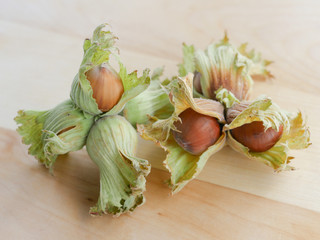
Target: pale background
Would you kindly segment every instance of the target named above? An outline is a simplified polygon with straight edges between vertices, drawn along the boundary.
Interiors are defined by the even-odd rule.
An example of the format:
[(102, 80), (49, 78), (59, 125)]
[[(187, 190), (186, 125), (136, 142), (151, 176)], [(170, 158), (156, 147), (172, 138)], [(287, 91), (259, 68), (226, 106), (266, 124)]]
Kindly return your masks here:
[[(277, 61), (271, 68), (277, 79), (271, 84), (276, 84), (279, 91), (273, 92), (264, 89), (270, 96), (281, 99), (281, 92), (288, 88), (301, 90), (306, 93), (320, 93), (320, 67), (320, 39), (319, 35), (320, 19), (320, 1), (176, 1), (45, 1), (1, 0), (0, 17), (0, 57), (1, 67), (0, 92), (1, 126), (12, 128), (16, 127), (12, 119), (18, 109), (49, 109), (68, 97), (72, 80), (78, 69), (82, 56), (82, 45), (84, 38), (90, 37), (94, 28), (104, 22), (110, 23), (113, 31), (119, 38), (118, 44), (122, 58), (131, 70), (165, 65), (167, 76), (175, 74), (177, 70), (176, 65), (182, 58), (181, 43), (185, 42), (203, 49), (209, 42), (222, 38), (224, 30), (228, 31), (232, 42), (238, 44), (249, 41), (249, 46), (261, 51), (266, 58)], [(291, 109), (302, 108), (298, 95)]]
[[(110, 236), (126, 239), (146, 238), (151, 239), (191, 239), (197, 237), (204, 239), (319, 239), (320, 205), (320, 129), (319, 125), (320, 109), (320, 1), (231, 1), (165, 1), (80, 1), (0, 0), (0, 126), (4, 127), (0, 133), (1, 166), (0, 177), (0, 214), (7, 217), (0, 219), (0, 231), (10, 239), (42, 239), (46, 238), (68, 239)], [(163, 171), (153, 169), (148, 179), (147, 203), (132, 215), (127, 215), (116, 220), (107, 216), (93, 219), (88, 216), (88, 209), (98, 197), (98, 185), (97, 170), (82, 150), (57, 161), (56, 178), (51, 178), (46, 171), (38, 166), (33, 158), (27, 155), (26, 147), (20, 144), (20, 139), (15, 133), (4, 128), (15, 129), (14, 117), (18, 109), (30, 109), (41, 110), (51, 108), (68, 97), (72, 81), (82, 58), (82, 45), (84, 38), (90, 37), (94, 28), (104, 22), (111, 23), (113, 32), (119, 37), (118, 45), (123, 62), (132, 70), (165, 66), (167, 76), (175, 75), (182, 56), (181, 46), (183, 42), (202, 48), (213, 41), (219, 40), (227, 29), (232, 43), (237, 45), (248, 41), (249, 46), (262, 52), (263, 56), (275, 62), (270, 68), (276, 79), (266, 82), (256, 82), (254, 97), (263, 93), (270, 96), (282, 107), (291, 111), (300, 109), (307, 115), (313, 144), (309, 149), (293, 153), (297, 158), (293, 161), (296, 171), (277, 174), (262, 164), (248, 160), (227, 147), (210, 159), (200, 176), (175, 197), (169, 197), (167, 189), (161, 182), (168, 177)], [(165, 154), (151, 143), (142, 142), (138, 154), (148, 159), (159, 169)], [(18, 199), (28, 204), (26, 209)], [(123, 226), (127, 230), (126, 235), (122, 230)], [(67, 167), (62, 163), (67, 159)]]

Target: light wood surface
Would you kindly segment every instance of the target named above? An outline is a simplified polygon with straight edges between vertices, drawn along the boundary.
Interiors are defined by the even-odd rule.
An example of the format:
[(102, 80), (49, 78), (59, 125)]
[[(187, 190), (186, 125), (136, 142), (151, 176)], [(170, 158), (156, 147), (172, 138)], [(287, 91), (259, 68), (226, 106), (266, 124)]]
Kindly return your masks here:
[(5, 239), (173, 239), (302, 239), (317, 239), (320, 235), (320, 214), (313, 211), (260, 197), (250, 194), (197, 180), (190, 183), (179, 194), (171, 196), (169, 190), (163, 183), (169, 176), (164, 171), (153, 169), (147, 180), (147, 190), (146, 194), (147, 202), (132, 214), (126, 214), (117, 218), (111, 216), (97, 217), (90, 217), (87, 210), (97, 201), (99, 190), (99, 171), (83, 150), (58, 158), (53, 177), (44, 167), (39, 165), (33, 157), (27, 155), (25, 146), (20, 143), (20, 137), (14, 132), (10, 130), (0, 129), (0, 149), (1, 153), (0, 183), (1, 215), (0, 234)]
[[(145, 1), (41, 1), (3, 0), (0, 9), (0, 126), (5, 128), (0, 129), (0, 234), (8, 239), (218, 239), (319, 239), (320, 207), (320, 129), (318, 117), (320, 117), (320, 34), (319, 30), (320, 16), (320, 1), (232, 1)], [(45, 169), (37, 164), (33, 157), (27, 155), (27, 148), (20, 143), (20, 138), (11, 130), (16, 128), (13, 118), (18, 109), (47, 109), (68, 98), (72, 80), (78, 69), (82, 56), (83, 39), (91, 36), (93, 29), (102, 22), (109, 22), (119, 39), (118, 45), (122, 59), (130, 70), (166, 66), (165, 75), (175, 75), (182, 56), (181, 46), (183, 41), (203, 49), (209, 42), (222, 38), (224, 30), (228, 31), (232, 43), (237, 44), (248, 42), (250, 47), (260, 50), (265, 57), (276, 62), (270, 67), (276, 78), (272, 81), (255, 83), (254, 97), (264, 93), (271, 97), (282, 107), (290, 111), (301, 110), (307, 115), (311, 133), (312, 146), (306, 150), (293, 152), (296, 158), (292, 163), (298, 170), (276, 174), (270, 168), (241, 156), (227, 147), (211, 158), (198, 178), (172, 198), (163, 182), (168, 176), (162, 169), (163, 151), (152, 143), (140, 140), (139, 155), (149, 160), (154, 167), (148, 181), (146, 196), (148, 201), (133, 214), (114, 218), (107, 216), (92, 219), (88, 214), (89, 206), (93, 205), (98, 196), (98, 171), (83, 150), (59, 158), (55, 170), (55, 176), (51, 176)]]

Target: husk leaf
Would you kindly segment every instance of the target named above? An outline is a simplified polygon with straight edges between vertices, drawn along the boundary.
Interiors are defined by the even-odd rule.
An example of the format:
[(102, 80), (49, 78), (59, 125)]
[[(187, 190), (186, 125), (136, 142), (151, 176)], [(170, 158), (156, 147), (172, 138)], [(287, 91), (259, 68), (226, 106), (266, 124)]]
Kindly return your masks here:
[(179, 69), (179, 76), (181, 77), (185, 77), (188, 73), (192, 73), (196, 70), (195, 63), (194, 55), (195, 53), (195, 49), (193, 45), (189, 45), (189, 47), (187, 44), (183, 43), (183, 61), (182, 63), (178, 65)]
[(253, 49), (249, 51), (247, 49), (247, 43), (243, 43), (245, 44), (241, 44), (238, 50), (240, 53), (250, 59), (253, 63), (251, 67), (249, 72), (253, 80), (266, 80), (274, 78), (274, 77), (271, 73), (267, 68), (273, 62), (262, 58), (261, 53), (257, 52)]
[(42, 134), (43, 126), (44, 122), (48, 115), (49, 111), (41, 111), (23, 110), (19, 110), (17, 115), (14, 119), (19, 126), (17, 131), (22, 137), (22, 142), (26, 145), (30, 145), (28, 152), (31, 156), (32, 155), (41, 162), (44, 162), (46, 158), (43, 147)]
[(253, 63), (250, 59), (240, 53), (237, 48), (233, 47), (229, 42), (227, 35), (225, 33), (225, 37), (217, 43), (210, 44), (205, 51), (199, 50), (196, 51), (192, 45), (183, 44), (183, 62), (179, 66), (179, 72), (180, 76), (184, 76), (188, 73), (199, 72), (201, 75), (200, 81), (201, 89), (201, 93), (194, 91), (194, 96), (199, 97), (203, 96), (207, 98), (216, 100), (215, 91), (222, 87), (227, 89), (233, 93), (239, 100), (245, 100), (249, 98), (252, 90), (253, 81), (250, 75), (250, 70)]
[(23, 143), (32, 145), (29, 149), (29, 154), (34, 155), (39, 161), (52, 170), (52, 167), (58, 155), (64, 154), (73, 151), (79, 150), (84, 146), (87, 135), (94, 121), (93, 116), (86, 115), (78, 108), (74, 104), (71, 100), (67, 100), (50, 110), (41, 112), (31, 111), (19, 111), (18, 115), (15, 119), (17, 123), (22, 125), (17, 130), (19, 134), (23, 136)]
[(249, 73), (252, 62), (247, 58), (240, 54), (237, 49), (228, 44), (215, 46), (217, 45), (211, 43), (205, 51), (196, 51), (195, 56), (196, 69), (201, 75), (200, 83), (203, 95), (207, 98), (216, 99), (215, 92), (217, 90), (221, 87), (225, 88), (230, 91), (240, 100), (245, 100), (249, 98), (252, 90), (253, 82)]
[(173, 107), (169, 99), (167, 91), (164, 86), (163, 87), (159, 78), (161, 77), (164, 68), (159, 68), (153, 73), (151, 82), (148, 88), (142, 93), (128, 102), (125, 107), (123, 111), (124, 116), (134, 127), (138, 124), (143, 124), (147, 122), (149, 118), (148, 115), (157, 117), (159, 119), (165, 119), (171, 116), (173, 112)]
[(144, 204), (144, 198), (143, 193), (145, 190), (145, 177), (150, 173), (150, 166), (147, 160), (142, 159), (135, 157), (138, 138), (135, 130), (124, 117), (115, 115), (102, 118), (97, 121), (91, 129), (87, 139), (87, 150), (90, 157), (99, 167), (100, 175), (100, 195), (97, 204), (89, 210), (92, 215), (99, 215), (106, 213), (117, 215), (127, 212), (132, 212), (138, 206)]
[(44, 164), (48, 167), (52, 167), (58, 155), (64, 154), (72, 151), (76, 151), (81, 149), (85, 144), (86, 138), (90, 129), (94, 122), (94, 117), (86, 114), (81, 110), (70, 100), (66, 100), (66, 101), (60, 104), (51, 110), (50, 113), (44, 123), (43, 128), (42, 140), (44, 144), (44, 150), (46, 158)]

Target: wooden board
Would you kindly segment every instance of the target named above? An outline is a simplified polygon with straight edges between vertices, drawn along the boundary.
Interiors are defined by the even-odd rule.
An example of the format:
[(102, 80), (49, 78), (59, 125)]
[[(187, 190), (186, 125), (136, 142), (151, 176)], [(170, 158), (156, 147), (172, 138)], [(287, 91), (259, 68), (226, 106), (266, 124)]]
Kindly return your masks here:
[[(319, 125), (320, 111), (320, 67), (320, 34), (319, 30), (320, 14), (320, 2), (315, 0), (297, 1), (263, 1), (245, 0), (240, 2), (235, 0), (217, 1), (166, 0), (152, 1), (63, 1), (16, 1), (3, 1), (0, 10), (0, 126), (5, 128), (0, 129), (0, 238), (15, 239), (218, 239), (320, 239), (319, 225), (320, 203), (320, 129)], [(173, 198), (162, 181), (169, 177), (162, 167), (164, 152), (152, 143), (140, 140), (138, 155), (151, 161), (154, 168), (149, 176), (146, 195), (148, 201), (133, 214), (115, 218), (108, 216), (93, 219), (88, 214), (89, 206), (93, 205), (98, 196), (99, 182), (98, 170), (83, 150), (58, 159), (54, 178), (29, 155), (16, 133), (9, 129), (17, 128), (13, 120), (18, 109), (49, 109), (69, 97), (70, 86), (81, 61), (83, 38), (90, 37), (94, 28), (102, 22), (109, 22), (119, 38), (118, 44), (122, 60), (130, 70), (166, 66), (165, 76), (177, 74), (177, 65), (182, 59), (181, 43), (185, 42), (203, 49), (208, 43), (221, 39), (224, 29), (228, 31), (232, 43), (237, 45), (249, 41), (249, 46), (262, 52), (263, 56), (275, 62), (270, 68), (276, 77), (273, 81), (255, 83), (254, 97), (264, 93), (273, 98), (281, 107), (291, 111), (301, 110), (307, 115), (311, 133), (312, 146), (306, 150), (293, 152), (296, 158), (292, 161), (296, 171), (277, 174), (262, 164), (249, 160), (226, 147), (209, 160), (199, 177)]]
[(126, 214), (117, 218), (111, 216), (93, 217), (88, 216), (88, 210), (97, 200), (99, 192), (99, 173), (97, 168), (91, 161), (84, 150), (58, 158), (53, 177), (44, 167), (39, 165), (33, 157), (27, 155), (25, 146), (20, 143), (20, 137), (14, 132), (10, 130), (0, 129), (0, 160), (1, 164), (0, 173), (0, 212), (1, 218), (0, 231), (2, 239), (154, 239), (289, 239), (318, 239), (320, 232), (319, 224), (320, 216), (317, 212), (260, 197), (250, 194), (197, 180), (190, 183), (179, 194), (172, 196), (163, 182), (168, 178), (168, 174), (161, 170), (153, 169), (148, 178), (146, 197), (148, 201), (132, 214)]

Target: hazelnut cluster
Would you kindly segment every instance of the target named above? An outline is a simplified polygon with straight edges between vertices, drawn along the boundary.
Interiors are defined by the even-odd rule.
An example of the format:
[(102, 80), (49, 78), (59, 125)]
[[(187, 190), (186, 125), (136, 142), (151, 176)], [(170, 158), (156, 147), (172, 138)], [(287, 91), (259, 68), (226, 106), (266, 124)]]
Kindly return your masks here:
[(254, 79), (268, 79), (273, 77), (266, 67), (272, 62), (262, 59), (260, 55), (253, 50), (247, 52), (245, 43), (238, 48), (230, 44), (229, 40), (226, 35), (219, 43), (209, 45), (205, 51), (195, 50), (194, 46), (183, 45), (184, 60), (179, 66), (179, 76), (173, 78), (169, 84), (165, 86), (170, 101), (174, 109), (171, 115), (165, 119), (161, 119), (154, 115), (146, 123), (138, 125), (138, 130), (142, 137), (148, 140), (152, 140), (163, 148), (167, 153), (167, 157), (163, 163), (171, 174), (169, 184), (172, 188), (173, 193), (177, 192), (182, 189), (184, 185), (197, 176), (201, 171), (208, 159), (227, 144), (233, 149), (249, 158), (260, 161), (278, 171), (295, 169), (289, 164), (293, 157), (289, 155), (289, 150), (307, 148), (310, 144), (310, 134), (301, 113), (289, 113), (283, 110), (268, 97), (262, 96), (251, 101), (250, 96), (253, 90)]
[[(98, 166), (100, 173), (100, 195), (96, 205), (90, 209), (90, 214), (99, 215), (106, 213), (117, 215), (131, 211), (143, 204), (146, 178), (150, 171), (149, 162), (136, 156), (138, 137), (137, 131), (144, 138), (159, 144), (168, 154), (163, 163), (171, 175), (169, 183), (173, 193), (180, 191), (186, 184), (200, 173), (209, 158), (228, 144), (236, 151), (250, 158), (264, 163), (278, 171), (293, 169), (289, 164), (292, 157), (288, 153), (290, 149), (302, 149), (309, 146), (309, 131), (300, 112), (294, 114), (285, 112), (269, 98), (264, 96), (250, 101), (254, 78), (267, 79), (273, 77), (267, 69), (270, 62), (262, 59), (260, 55), (252, 50), (247, 52), (245, 43), (238, 48), (231, 45), (226, 35), (221, 42), (209, 45), (205, 51), (197, 50), (192, 46), (183, 45), (184, 58), (179, 67), (179, 74), (171, 79), (161, 79), (163, 68), (156, 69), (150, 77), (147, 68), (139, 78), (136, 70), (128, 74), (119, 57), (118, 50), (114, 45), (117, 38), (109, 31), (104, 31), (105, 23), (96, 28), (91, 39), (86, 39), (83, 45), (84, 55), (78, 71), (72, 83), (69, 99), (47, 111), (20, 110), (15, 120), (19, 125), (17, 130), (25, 144), (30, 145), (29, 153), (52, 171), (54, 163), (59, 155), (78, 150), (86, 146), (86, 150), (94, 163)], [(119, 71), (111, 62), (112, 56), (118, 63)]]
[[(108, 213), (117, 215), (132, 211), (138, 206), (144, 203), (145, 177), (150, 173), (150, 165), (147, 160), (136, 157), (136, 151), (138, 136), (134, 128), (121, 114), (125, 104), (148, 88), (150, 83), (149, 70), (145, 70), (141, 77), (137, 77), (137, 71), (128, 74), (126, 69), (120, 60), (117, 49), (114, 45), (117, 38), (109, 31), (103, 31), (107, 24), (102, 24), (96, 28), (91, 39), (86, 39), (83, 45), (84, 55), (78, 71), (73, 81), (69, 99), (50, 110), (40, 111), (20, 110), (15, 120), (20, 125), (17, 131), (22, 137), (23, 143), (30, 145), (29, 154), (34, 155), (38, 160), (52, 171), (53, 167), (58, 155), (81, 149), (86, 145), (86, 150), (94, 163), (98, 166), (100, 173), (100, 195), (96, 205), (90, 209), (90, 214), (97, 215)], [(119, 71), (116, 71), (110, 60), (112, 56), (119, 64)]]

